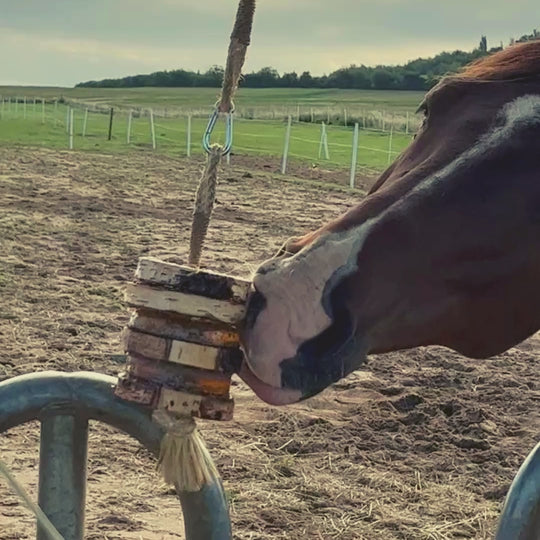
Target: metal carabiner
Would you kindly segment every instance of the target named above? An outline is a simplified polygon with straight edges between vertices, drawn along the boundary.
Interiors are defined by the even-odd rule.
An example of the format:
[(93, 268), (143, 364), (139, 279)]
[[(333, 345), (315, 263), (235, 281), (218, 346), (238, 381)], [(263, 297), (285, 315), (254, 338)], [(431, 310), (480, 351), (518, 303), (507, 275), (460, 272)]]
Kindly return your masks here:
[[(219, 107), (216, 107), (210, 118), (205, 132), (203, 138), (203, 147), (206, 152), (210, 154), (211, 148), (210, 138), (218, 119), (220, 115)], [(226, 128), (225, 141), (222, 152), (223, 157), (231, 151), (233, 140), (233, 118), (234, 108), (231, 111), (225, 114), (227, 115), (226, 122)]]

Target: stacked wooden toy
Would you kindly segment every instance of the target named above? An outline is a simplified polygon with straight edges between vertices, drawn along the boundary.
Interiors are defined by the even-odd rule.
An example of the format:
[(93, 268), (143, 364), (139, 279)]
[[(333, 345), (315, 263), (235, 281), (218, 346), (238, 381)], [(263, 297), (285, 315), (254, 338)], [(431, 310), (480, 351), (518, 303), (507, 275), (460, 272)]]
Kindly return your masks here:
[(242, 358), (239, 341), (238, 328), (244, 318), (246, 301), (250, 288), (250, 281), (229, 276), (165, 262), (151, 258), (143, 258), (139, 261), (134, 282), (127, 285), (126, 300), (135, 310), (125, 331), (126, 371), (120, 375), (115, 392), (120, 398), (155, 408), (162, 408), (179, 416), (188, 416), (218, 420), (229, 420), (233, 417), (234, 402), (230, 395), (231, 375), (238, 371)]

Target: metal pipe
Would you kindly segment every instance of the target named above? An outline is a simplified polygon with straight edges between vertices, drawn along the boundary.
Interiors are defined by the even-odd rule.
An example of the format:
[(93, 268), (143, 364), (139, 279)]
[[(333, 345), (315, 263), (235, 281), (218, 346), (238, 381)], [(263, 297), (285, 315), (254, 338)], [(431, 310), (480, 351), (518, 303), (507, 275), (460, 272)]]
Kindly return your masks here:
[(501, 516), (495, 540), (540, 540), (540, 442), (530, 454), (519, 470), (513, 482), (507, 495)]
[[(107, 423), (127, 433), (137, 439), (148, 449), (156, 455), (159, 451), (163, 430), (151, 420), (151, 410), (122, 400), (114, 396), (115, 378), (99, 374), (82, 372), (72, 373), (43, 372), (20, 376), (0, 382), (0, 432), (29, 421), (41, 419), (43, 413), (51, 410), (51, 407), (61, 406), (65, 414), (67, 405), (71, 414), (76, 415), (78, 419), (97, 420)], [(198, 492), (178, 492), (182, 506), (187, 540), (231, 540), (232, 536), (228, 508), (223, 488), (219, 481)]]
[[(86, 490), (86, 475), (88, 428), (88, 419), (53, 409), (49, 409), (41, 424), (38, 504), (62, 536), (67, 540), (82, 540), (84, 535), (84, 525)], [(49, 540), (49, 534), (38, 525), (37, 540)]]

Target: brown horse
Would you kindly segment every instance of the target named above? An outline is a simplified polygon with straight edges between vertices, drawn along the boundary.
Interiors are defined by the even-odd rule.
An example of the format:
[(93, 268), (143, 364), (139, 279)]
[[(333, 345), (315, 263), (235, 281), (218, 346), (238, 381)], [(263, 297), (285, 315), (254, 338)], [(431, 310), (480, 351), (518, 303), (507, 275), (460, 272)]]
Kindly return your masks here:
[(540, 40), (513, 46), (468, 66), (459, 76), (448, 77), (428, 93), (420, 107), (426, 119), (415, 139), (391, 167), (382, 174), (367, 197), (349, 212), (314, 232), (287, 242), (277, 257), (263, 263), (254, 276), (254, 289), (242, 338), (247, 358), (240, 375), (263, 400), (276, 404), (290, 403), (312, 396), (359, 367), (368, 354), (434, 344), (444, 345), (473, 358), (485, 358), (504, 351), (540, 329)]

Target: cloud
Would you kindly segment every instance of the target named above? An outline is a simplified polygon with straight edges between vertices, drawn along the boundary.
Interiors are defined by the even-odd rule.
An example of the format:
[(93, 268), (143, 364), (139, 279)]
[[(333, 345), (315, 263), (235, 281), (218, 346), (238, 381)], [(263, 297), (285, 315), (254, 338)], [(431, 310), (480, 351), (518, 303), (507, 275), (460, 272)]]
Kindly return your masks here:
[[(205, 69), (214, 64), (224, 65), (230, 31), (237, 6), (237, 0), (22, 0), (14, 1), (0, 0), (2, 16), (0, 32), (0, 50), (18, 52), (4, 55), (0, 76), (3, 81), (12, 80), (46, 84), (73, 84), (80, 81), (174, 68)], [(319, 74), (350, 64), (402, 63), (411, 58), (432, 55), (443, 50), (474, 47), (484, 33), (490, 45), (530, 31), (531, 21), (540, 18), (540, 5), (537, 0), (517, 0), (497, 4), (490, 0), (435, 2), (427, 0), (258, 0), (252, 43), (248, 57), (247, 69), (251, 70), (270, 65), (281, 71), (306, 70)]]

